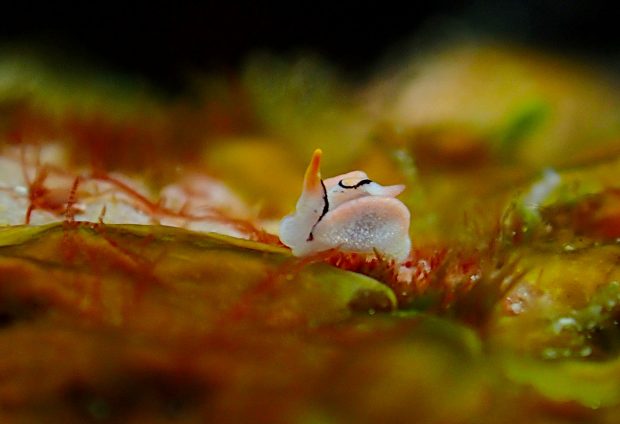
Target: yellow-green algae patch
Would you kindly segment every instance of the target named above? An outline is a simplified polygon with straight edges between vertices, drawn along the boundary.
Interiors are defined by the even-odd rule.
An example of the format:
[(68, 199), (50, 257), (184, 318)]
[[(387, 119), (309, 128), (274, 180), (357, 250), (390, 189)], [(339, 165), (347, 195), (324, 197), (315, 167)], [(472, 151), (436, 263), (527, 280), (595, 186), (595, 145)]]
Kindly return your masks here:
[[(92, 312), (98, 319), (129, 322), (142, 315), (131, 311), (150, 311), (143, 324), (164, 324), (164, 320), (195, 319), (183, 323), (191, 327), (204, 326), (228, 308), (252, 311), (263, 310), (273, 320), (302, 319), (313, 322), (349, 314), (348, 303), (358, 304), (362, 298), (369, 309), (392, 310), (395, 305), (395, 297), (389, 288), (365, 276), (318, 264), (298, 268), (292, 264), (295, 260), (285, 248), (218, 235), (193, 233), (169, 227), (122, 225), (100, 227), (85, 225), (75, 227), (58, 225), (42, 227), (17, 227), (1, 232), (0, 266), (18, 273), (28, 273), (30, 282), (53, 292), (63, 300), (62, 304), (78, 313)], [(173, 303), (184, 312), (166, 317), (154, 309)], [(275, 305), (277, 298), (286, 300)]]
[(577, 402), (589, 408), (595, 409), (613, 406), (618, 406), (620, 395), (620, 360), (617, 359), (602, 363), (598, 362), (566, 361), (553, 363), (510, 357), (503, 360), (507, 376), (514, 382), (530, 385), (542, 395), (558, 402)]

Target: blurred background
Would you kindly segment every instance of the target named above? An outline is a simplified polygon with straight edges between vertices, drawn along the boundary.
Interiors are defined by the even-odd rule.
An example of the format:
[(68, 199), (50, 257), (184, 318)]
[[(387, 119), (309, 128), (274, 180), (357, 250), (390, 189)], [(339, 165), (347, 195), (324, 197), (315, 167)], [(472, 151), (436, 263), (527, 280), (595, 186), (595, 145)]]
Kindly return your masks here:
[(119, 171), (143, 180), (156, 199), (161, 188), (191, 172), (205, 173), (227, 183), (257, 210), (261, 219), (277, 220), (292, 209), (308, 158), (315, 147), (324, 149), (323, 174), (336, 175), (352, 169), (364, 169), (378, 181), (408, 184), (405, 201), (419, 210), (412, 225), (427, 229), (461, 225), (449, 213), (442, 222), (435, 211), (444, 210), (467, 191), (473, 199), (505, 192), (505, 188), (536, 177), (545, 167), (565, 168), (613, 157), (620, 153), (620, 46), (611, 1), (567, 2), (556, 0), (481, 0), (470, 2), (440, 0), (432, 2), (341, 4), (322, 2), (260, 2), (130, 3), (100, 2), (81, 6), (24, 4), (7, 15), (0, 29), (0, 144), (62, 144), (69, 164), (102, 171)]
[(326, 2), (165, 2), (156, 5), (149, 2), (97, 2), (74, 6), (51, 4), (40, 6), (27, 2), (4, 16), (0, 31), (0, 45), (13, 47), (17, 45), (44, 50), (58, 56), (81, 57), (89, 63), (143, 78), (173, 94), (184, 87), (187, 72), (232, 70), (237, 68), (249, 54), (257, 50), (266, 50), (278, 54), (317, 53), (352, 76), (363, 77), (387, 57), (405, 55), (418, 47), (466, 36), (489, 36), (598, 61), (617, 70), (620, 66), (620, 37), (616, 29), (617, 17), (612, 2), (603, 0), (581, 1), (541, 0), (480, 0), (468, 2), (445, 0), (430, 2)]

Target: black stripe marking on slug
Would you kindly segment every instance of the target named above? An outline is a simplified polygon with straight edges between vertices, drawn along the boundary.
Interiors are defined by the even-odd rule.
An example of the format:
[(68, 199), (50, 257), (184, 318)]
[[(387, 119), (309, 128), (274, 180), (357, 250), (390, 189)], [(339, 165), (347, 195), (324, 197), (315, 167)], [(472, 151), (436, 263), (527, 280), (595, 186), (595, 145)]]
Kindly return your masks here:
[(323, 191), (323, 198), (324, 204), (322, 212), (320, 216), (316, 222), (312, 227), (311, 231), (306, 241), (311, 241), (314, 239), (313, 235), (313, 231), (317, 224), (319, 223), (329, 210), (329, 203), (326, 188), (324, 183), (322, 179), (320, 180)]
[(338, 185), (343, 188), (348, 189), (356, 189), (363, 185), (369, 184), (373, 181), (369, 179), (366, 179), (359, 181), (357, 184), (350, 186), (343, 184), (343, 180), (339, 181)]

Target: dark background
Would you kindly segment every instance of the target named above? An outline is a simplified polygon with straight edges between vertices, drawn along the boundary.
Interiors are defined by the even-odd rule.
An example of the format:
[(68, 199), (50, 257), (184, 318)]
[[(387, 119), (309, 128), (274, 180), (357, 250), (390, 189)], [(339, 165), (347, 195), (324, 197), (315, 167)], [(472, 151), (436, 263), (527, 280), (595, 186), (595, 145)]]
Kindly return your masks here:
[(30, 46), (50, 52), (83, 58), (90, 63), (143, 78), (163, 88), (174, 90), (181, 88), (186, 71), (210, 71), (235, 70), (252, 51), (267, 50), (282, 54), (315, 51), (351, 75), (363, 75), (388, 52), (409, 51), (413, 46), (467, 34), (492, 36), (524, 43), (548, 50), (564, 52), (600, 62), (613, 69), (620, 69), (620, 45), (619, 14), (614, 11), (611, 2), (596, 0), (481, 0), (470, 2), (438, 0), (399, 5), (389, 1), (359, 4), (328, 2), (249, 3), (221, 2), (153, 4), (141, 3), (85, 2), (82, 6), (25, 4), (19, 12), (4, 11), (0, 31), (0, 44)]

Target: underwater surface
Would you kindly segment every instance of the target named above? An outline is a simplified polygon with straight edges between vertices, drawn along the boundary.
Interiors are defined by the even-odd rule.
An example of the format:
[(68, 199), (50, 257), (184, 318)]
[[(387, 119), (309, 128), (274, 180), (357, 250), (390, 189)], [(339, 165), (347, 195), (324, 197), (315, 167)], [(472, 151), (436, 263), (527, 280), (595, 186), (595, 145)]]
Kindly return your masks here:
[[(472, 423), (500, 422), (615, 423), (620, 417), (620, 143), (620, 85), (606, 70), (519, 46), (495, 43), (465, 43), (420, 53), (355, 83), (318, 57), (251, 56), (237, 74), (194, 75), (189, 93), (172, 97), (128, 77), (83, 69), (63, 73), (39, 56), (0, 55), (0, 422), (225, 422), (308, 423), (377, 422)], [(325, 178), (359, 169), (381, 185), (406, 185), (399, 199), (409, 210), (411, 251), (403, 262), (378, 249), (368, 253), (332, 247), (296, 257), (280, 239), (280, 220), (295, 209), (312, 151), (323, 149), (321, 173)]]

